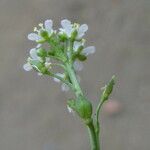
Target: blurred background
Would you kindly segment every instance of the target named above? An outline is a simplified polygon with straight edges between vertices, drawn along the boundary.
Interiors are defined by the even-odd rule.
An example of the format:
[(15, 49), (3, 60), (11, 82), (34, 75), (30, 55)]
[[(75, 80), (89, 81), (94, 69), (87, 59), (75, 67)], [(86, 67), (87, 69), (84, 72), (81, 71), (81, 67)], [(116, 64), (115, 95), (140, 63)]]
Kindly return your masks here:
[(80, 121), (78, 117), (70, 115), (66, 108), (66, 103), (67, 99), (72, 94), (68, 93), (62, 93), (59, 85), (53, 82), (53, 80), (46, 77), (39, 77), (36, 73), (32, 72), (27, 73), (21, 68), (25, 62), (30, 49), (35, 45), (27, 39), (27, 34), (33, 31), (33, 27), (47, 19), (53, 19), (56, 28), (62, 19), (67, 18), (75, 22), (89, 24), (89, 30), (86, 37), (89, 45), (95, 45), (97, 50), (95, 54), (90, 56), (84, 66), (84, 70), (80, 73), (82, 86), (86, 94), (96, 106), (100, 92), (100, 88), (110, 79), (114, 73), (117, 77), (117, 83), (110, 102), (115, 102), (116, 105), (105, 106), (102, 112), (101, 118), (102, 126), (102, 150), (148, 150), (150, 147), (150, 82), (150, 71), (149, 67), (150, 63), (150, 0), (94, 0), (90, 1), (86, 0), (0, 0), (0, 93), (0, 150), (89, 150), (89, 141), (85, 127)]

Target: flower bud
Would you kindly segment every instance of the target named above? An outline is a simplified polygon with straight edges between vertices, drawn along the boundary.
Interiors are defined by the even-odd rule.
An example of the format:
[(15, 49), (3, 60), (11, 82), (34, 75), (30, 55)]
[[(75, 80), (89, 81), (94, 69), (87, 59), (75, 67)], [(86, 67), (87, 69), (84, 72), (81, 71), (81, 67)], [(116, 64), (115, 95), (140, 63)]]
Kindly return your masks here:
[(63, 41), (67, 40), (67, 35), (63, 33), (60, 33), (58, 34), (61, 41)]
[(76, 38), (78, 33), (77, 30), (74, 30), (71, 34), (71, 39), (73, 42)]
[(84, 61), (88, 58), (84, 55), (79, 54), (78, 56), (77, 54), (77, 58), (81, 61)]
[(47, 52), (42, 48), (39, 48), (37, 51), (37, 55), (41, 57), (46, 57), (47, 56)]
[(48, 32), (44, 30), (41, 30), (40, 32), (40, 36), (44, 38), (44, 39), (48, 39), (49, 37)]

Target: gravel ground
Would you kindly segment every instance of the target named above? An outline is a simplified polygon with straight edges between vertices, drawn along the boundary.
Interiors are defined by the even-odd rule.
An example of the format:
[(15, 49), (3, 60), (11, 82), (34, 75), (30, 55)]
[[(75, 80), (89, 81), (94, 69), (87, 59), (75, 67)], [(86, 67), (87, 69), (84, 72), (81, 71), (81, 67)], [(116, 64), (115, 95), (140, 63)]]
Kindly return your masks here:
[(39, 77), (34, 73), (27, 73), (23, 71), (22, 67), (28, 54), (28, 50), (35, 45), (27, 40), (26, 35), (31, 32), (34, 26), (48, 18), (53, 19), (57, 27), (61, 19), (66, 18), (76, 22), (85, 23), (89, 24), (89, 30), (87, 36), (89, 45), (95, 45), (97, 49), (96, 55), (90, 56), (83, 70), (80, 74), (82, 81), (82, 86), (90, 99), (96, 105), (101, 87), (110, 79), (111, 75), (116, 74), (117, 78), (117, 84), (114, 92), (111, 98), (120, 102), (122, 106), (122, 110), (116, 115), (109, 116), (103, 111), (101, 116), (102, 124), (102, 146), (103, 150), (148, 150), (150, 146), (150, 92), (150, 71), (149, 67), (150, 61), (150, 0), (93, 0), (91, 1), (83, 0), (0, 0), (0, 46), (1, 50), (0, 59), (0, 144), (1, 150), (82, 150), (90, 150), (86, 130), (78, 118), (71, 115), (67, 112), (66, 105), (67, 97), (71, 95), (70, 93), (62, 93), (58, 85), (45, 77)]

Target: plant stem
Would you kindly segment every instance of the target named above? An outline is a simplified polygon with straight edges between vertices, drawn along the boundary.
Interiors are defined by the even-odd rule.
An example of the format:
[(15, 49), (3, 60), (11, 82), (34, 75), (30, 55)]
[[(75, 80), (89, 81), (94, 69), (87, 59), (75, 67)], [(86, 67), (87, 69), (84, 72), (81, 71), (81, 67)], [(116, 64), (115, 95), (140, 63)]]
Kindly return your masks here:
[(97, 139), (94, 126), (92, 119), (91, 121), (87, 123), (87, 126), (89, 134), (90, 140), (91, 150), (99, 150), (99, 148), (97, 144)]
[[(67, 46), (68, 46), (68, 49), (71, 55), (71, 57), (68, 57), (68, 61), (65, 64), (66, 70), (69, 76), (73, 87), (74, 87), (74, 91), (77, 98), (80, 96), (81, 96), (85, 97), (83, 93), (79, 83), (76, 77), (76, 74), (73, 67), (72, 53), (73, 49), (73, 43), (70, 41)], [(86, 124), (88, 131), (90, 139), (91, 150), (99, 150), (99, 133), (96, 132), (95, 128), (92, 117), (91, 119), (87, 120), (86, 123)], [(100, 131), (98, 130), (97, 130), (98, 132)], [(97, 129), (99, 129), (98, 127)]]
[(80, 96), (78, 95), (83, 95), (83, 93), (77, 79), (73, 68), (72, 64), (66, 63), (66, 68), (68, 72), (70, 79), (74, 87), (75, 93), (78, 98)]

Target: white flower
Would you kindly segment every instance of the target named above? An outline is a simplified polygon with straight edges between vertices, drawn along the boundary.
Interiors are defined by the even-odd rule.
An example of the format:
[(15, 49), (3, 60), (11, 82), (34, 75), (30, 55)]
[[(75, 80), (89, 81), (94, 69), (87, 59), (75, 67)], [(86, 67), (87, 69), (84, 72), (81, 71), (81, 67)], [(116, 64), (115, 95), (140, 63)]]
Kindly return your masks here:
[(73, 45), (73, 49), (76, 53), (77, 51), (79, 48), (79, 47), (83, 45), (83, 43), (76, 41), (75, 41)]
[(29, 40), (38, 42), (39, 41), (44, 40), (40, 35), (40, 31), (42, 30), (47, 31), (48, 35), (50, 36), (53, 32), (52, 25), (53, 27), (53, 21), (51, 20), (47, 20), (44, 22), (44, 26), (41, 22), (39, 25), (40, 27), (39, 31), (35, 26), (34, 31), (38, 33), (32, 33), (28, 34), (28, 38)]
[(61, 24), (62, 28), (60, 28), (60, 31), (64, 33), (70, 38), (72, 34), (76, 29), (77, 31), (77, 39), (81, 39), (85, 34), (85, 33), (88, 29), (88, 28), (87, 24), (82, 24), (81, 26), (78, 24), (72, 24), (71, 21), (70, 21), (66, 19), (65, 19), (61, 21)]
[(30, 63), (28, 61), (27, 63), (23, 65), (23, 69), (26, 71), (31, 71), (33, 69)]
[(77, 71), (81, 71), (83, 68), (83, 63), (77, 60), (76, 60), (73, 65), (75, 70)]
[(83, 24), (78, 28), (77, 32), (78, 31), (77, 39), (78, 37), (79, 39), (83, 37), (85, 34), (85, 33), (88, 29), (88, 25), (87, 24)]
[(96, 50), (94, 46), (90, 46), (85, 48), (84, 48), (82, 52), (82, 54), (84, 54), (86, 56), (90, 54), (96, 53), (95, 52)]
[(53, 21), (51, 20), (46, 20), (44, 23), (45, 29), (49, 34), (50, 35), (53, 31), (52, 26), (53, 28)]
[(34, 33), (30, 33), (29, 35), (28, 33), (28, 39), (32, 41), (37, 41), (35, 42), (42, 40), (41, 36), (37, 35), (39, 34)]
[(72, 24), (70, 23), (72, 22), (66, 19), (62, 20), (61, 23), (62, 28), (60, 28), (60, 32), (61, 31), (65, 33), (67, 33), (65, 34), (69, 37), (71, 37), (71, 35), (74, 29)]

